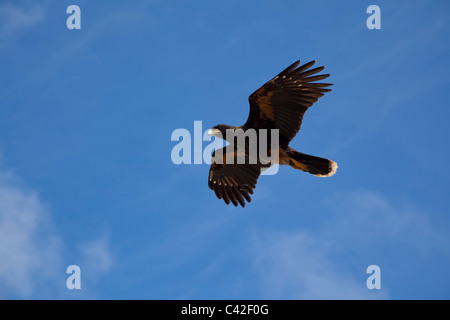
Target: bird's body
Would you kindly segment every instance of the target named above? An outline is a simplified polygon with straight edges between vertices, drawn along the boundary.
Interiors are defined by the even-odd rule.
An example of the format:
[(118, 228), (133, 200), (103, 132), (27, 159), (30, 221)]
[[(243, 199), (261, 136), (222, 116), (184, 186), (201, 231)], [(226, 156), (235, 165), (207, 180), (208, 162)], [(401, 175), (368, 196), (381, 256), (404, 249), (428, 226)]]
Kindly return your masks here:
[[(276, 163), (293, 167), (321, 177), (331, 176), (336, 172), (337, 164), (330, 160), (305, 154), (293, 149), (288, 145), (300, 129), (304, 113), (315, 102), (327, 92), (332, 90), (325, 88), (332, 84), (314, 82), (328, 78), (328, 74), (312, 76), (325, 68), (323, 67), (309, 69), (316, 61), (312, 61), (297, 68), (301, 61), (297, 61), (287, 68), (252, 94), (249, 98), (250, 112), (246, 123), (238, 127), (223, 125), (214, 126), (208, 134), (217, 136), (230, 142), (230, 146), (214, 151), (210, 170), (208, 185), (215, 192), (217, 197), (224, 200), (228, 204), (245, 206), (245, 199), (249, 202), (261, 171)], [(240, 147), (235, 143), (237, 132), (246, 135), (245, 144)], [(254, 157), (252, 143), (259, 155), (267, 155), (270, 163), (263, 157)], [(278, 135), (277, 148), (273, 143), (271, 137), (272, 133)], [(278, 149), (278, 157), (273, 161), (273, 148)], [(267, 146), (266, 151), (261, 147), (260, 140), (265, 140)], [(266, 132), (267, 136), (263, 136), (260, 132)], [(240, 158), (247, 161), (235, 161)]]

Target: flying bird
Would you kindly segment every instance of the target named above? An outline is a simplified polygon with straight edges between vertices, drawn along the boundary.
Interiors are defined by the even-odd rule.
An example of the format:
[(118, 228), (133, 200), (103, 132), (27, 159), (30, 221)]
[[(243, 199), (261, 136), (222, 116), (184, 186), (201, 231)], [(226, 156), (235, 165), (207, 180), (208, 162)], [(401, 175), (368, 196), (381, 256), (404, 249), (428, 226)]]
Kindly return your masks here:
[(328, 78), (329, 74), (316, 74), (323, 70), (324, 66), (309, 69), (315, 64), (315, 60), (299, 66), (299, 59), (249, 96), (250, 111), (246, 123), (241, 126), (217, 125), (208, 131), (208, 135), (219, 137), (229, 142), (232, 147), (227, 146), (215, 151), (212, 156), (208, 185), (215, 193), (218, 198), (224, 200), (227, 205), (231, 203), (235, 206), (245, 207), (246, 202), (251, 202), (250, 196), (255, 188), (261, 171), (266, 169), (271, 165), (258, 160), (255, 164), (248, 161), (244, 163), (235, 160), (239, 155), (248, 160), (250, 156), (247, 142), (243, 154), (238, 152), (234, 143), (235, 138), (228, 133), (238, 130), (247, 131), (252, 128), (258, 133), (260, 129), (278, 129), (279, 138), (278, 159), (279, 165), (287, 165), (320, 177), (330, 177), (337, 171), (337, 164), (333, 161), (299, 152), (288, 146), (291, 140), (295, 137), (301, 126), (304, 114), (318, 99), (331, 90), (327, 88), (333, 84), (316, 82)]

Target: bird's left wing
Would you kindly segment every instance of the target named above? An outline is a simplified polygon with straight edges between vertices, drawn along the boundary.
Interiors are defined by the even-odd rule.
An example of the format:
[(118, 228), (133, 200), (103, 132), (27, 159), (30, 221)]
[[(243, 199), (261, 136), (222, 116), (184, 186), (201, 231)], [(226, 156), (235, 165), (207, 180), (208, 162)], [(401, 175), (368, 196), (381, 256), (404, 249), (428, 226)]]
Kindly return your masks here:
[(226, 147), (216, 150), (213, 154), (212, 163), (210, 169), (208, 183), (209, 188), (213, 190), (218, 198), (224, 200), (226, 204), (233, 203), (234, 206), (238, 206), (239, 203), (242, 207), (245, 207), (245, 200), (251, 202), (250, 194), (253, 194), (253, 190), (256, 186), (257, 180), (264, 166), (260, 164), (249, 164), (247, 155), (245, 164), (239, 164), (237, 160), (237, 154), (235, 150)]
[(279, 129), (280, 137), (286, 141), (292, 140), (299, 130), (301, 125), (304, 114), (308, 108), (327, 92), (332, 90), (325, 88), (332, 85), (328, 83), (320, 83), (314, 82), (327, 78), (329, 74), (314, 75), (324, 69), (324, 66), (310, 69), (316, 61), (312, 61), (297, 68), (301, 61), (296, 61), (271, 80), (266, 83), (249, 97), (250, 109), (250, 113), (247, 121), (244, 126), (248, 128), (254, 128)]

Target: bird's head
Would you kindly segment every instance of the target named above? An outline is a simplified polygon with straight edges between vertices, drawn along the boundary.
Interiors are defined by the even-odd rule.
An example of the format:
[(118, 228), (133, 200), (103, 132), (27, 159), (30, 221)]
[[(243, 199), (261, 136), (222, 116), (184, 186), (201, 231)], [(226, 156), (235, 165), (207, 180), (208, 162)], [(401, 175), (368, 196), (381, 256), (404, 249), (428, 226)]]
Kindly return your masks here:
[(226, 140), (226, 130), (235, 130), (236, 128), (237, 127), (221, 124), (216, 126), (215, 126), (208, 131), (207, 133), (209, 136), (213, 136)]

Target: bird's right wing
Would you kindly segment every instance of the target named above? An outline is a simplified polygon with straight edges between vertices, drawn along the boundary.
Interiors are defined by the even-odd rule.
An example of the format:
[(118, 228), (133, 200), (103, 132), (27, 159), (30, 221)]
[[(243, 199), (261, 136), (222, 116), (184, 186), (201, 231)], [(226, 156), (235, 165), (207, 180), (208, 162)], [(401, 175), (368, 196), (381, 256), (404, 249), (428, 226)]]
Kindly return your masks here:
[(245, 207), (245, 200), (251, 202), (250, 194), (253, 194), (253, 190), (256, 186), (257, 180), (263, 167), (261, 164), (249, 164), (247, 160), (244, 164), (238, 164), (236, 151), (226, 147), (217, 150), (214, 152), (209, 174), (208, 184), (209, 188), (213, 190), (218, 198), (224, 200), (226, 204), (233, 203), (234, 206), (238, 206), (239, 203), (242, 207)]

